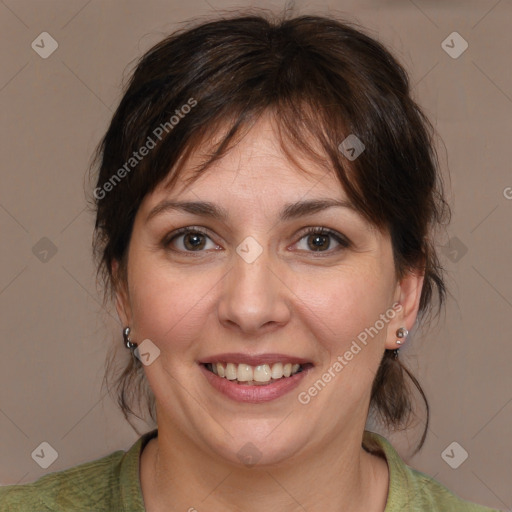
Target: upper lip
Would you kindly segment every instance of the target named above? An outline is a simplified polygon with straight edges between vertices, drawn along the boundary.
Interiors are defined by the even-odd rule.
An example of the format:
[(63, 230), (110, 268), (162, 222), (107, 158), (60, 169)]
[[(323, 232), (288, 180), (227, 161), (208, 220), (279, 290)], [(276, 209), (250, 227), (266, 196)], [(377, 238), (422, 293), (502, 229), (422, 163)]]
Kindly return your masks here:
[(271, 364), (280, 362), (283, 363), (302, 364), (311, 363), (311, 361), (300, 357), (283, 354), (273, 353), (258, 354), (236, 353), (223, 353), (210, 356), (200, 360), (199, 362), (203, 364), (224, 362), (227, 363), (239, 363), (254, 366), (265, 364)]

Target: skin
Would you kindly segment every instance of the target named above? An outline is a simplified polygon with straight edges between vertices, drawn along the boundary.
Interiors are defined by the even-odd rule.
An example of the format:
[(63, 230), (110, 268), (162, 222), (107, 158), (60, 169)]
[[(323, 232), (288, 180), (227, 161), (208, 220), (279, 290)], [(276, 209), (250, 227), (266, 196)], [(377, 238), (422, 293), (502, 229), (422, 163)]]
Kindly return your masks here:
[[(423, 276), (411, 273), (397, 282), (389, 234), (379, 232), (352, 209), (334, 207), (293, 220), (279, 221), (278, 214), (285, 204), (307, 199), (347, 199), (335, 175), (308, 161), (309, 176), (297, 170), (280, 150), (271, 118), (263, 116), (239, 144), (189, 187), (182, 180), (171, 190), (162, 185), (146, 196), (137, 213), (128, 252), (127, 281), (117, 291), (117, 310), (122, 323), (131, 327), (131, 339), (137, 343), (149, 338), (160, 350), (160, 356), (143, 370), (156, 397), (159, 435), (143, 450), (140, 469), (141, 486), (147, 511), (179, 510), (238, 511), (384, 511), (390, 477), (385, 459), (369, 454), (360, 446), (367, 418), (372, 383), (385, 349), (397, 349), (395, 331), (400, 327), (412, 328), (417, 316)], [(315, 365), (297, 389), (271, 402), (256, 404), (234, 402), (211, 387), (198, 366), (200, 359), (223, 352), (282, 353), (305, 358)], [(313, 385), (351, 345), (352, 341), (398, 301), (403, 307), (306, 406), (298, 401), (298, 394)], [(228, 210), (226, 222), (172, 209), (147, 219), (151, 210), (163, 200), (209, 201)], [(346, 249), (332, 237), (320, 240), (321, 250), (315, 252), (315, 235), (303, 234), (305, 227), (327, 227), (351, 241)], [(237, 255), (236, 247), (249, 235), (258, 241), (264, 252), (251, 264)], [(199, 251), (193, 249), (194, 235), (181, 235), (170, 242), (174, 230), (191, 225), (208, 230)], [(237, 452), (249, 441), (262, 453), (258, 464), (248, 469), (238, 458)], [(185, 167), (185, 172), (200, 161), (200, 150)]]

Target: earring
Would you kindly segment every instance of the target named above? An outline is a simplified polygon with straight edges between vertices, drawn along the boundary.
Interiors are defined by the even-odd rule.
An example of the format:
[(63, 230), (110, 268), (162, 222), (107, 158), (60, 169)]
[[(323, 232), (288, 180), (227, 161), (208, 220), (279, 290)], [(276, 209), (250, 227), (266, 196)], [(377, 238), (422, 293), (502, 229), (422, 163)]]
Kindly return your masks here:
[(129, 326), (123, 329), (123, 336), (125, 347), (131, 350), (135, 349), (137, 346), (137, 344), (132, 342), (129, 336), (131, 330)]
[[(408, 331), (405, 327), (402, 327), (396, 330), (396, 336), (399, 338), (406, 338), (409, 332)], [(398, 359), (399, 348), (393, 350), (395, 360)], [(402, 340), (401, 342), (400, 339), (397, 339), (395, 343), (399, 345), (402, 344)]]
[[(398, 329), (397, 328), (396, 335), (399, 338), (406, 338), (409, 333), (409, 331), (404, 327), (402, 327)], [(396, 341), (397, 344), (402, 344), (402, 340), (401, 342), (398, 338)]]

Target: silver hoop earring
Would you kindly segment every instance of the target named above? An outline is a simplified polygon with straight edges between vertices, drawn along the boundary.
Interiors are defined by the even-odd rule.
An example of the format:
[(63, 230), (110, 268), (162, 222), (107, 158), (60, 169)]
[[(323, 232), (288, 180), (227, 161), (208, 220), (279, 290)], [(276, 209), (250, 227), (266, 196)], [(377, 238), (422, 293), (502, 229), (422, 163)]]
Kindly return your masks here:
[(137, 344), (132, 342), (129, 336), (131, 330), (130, 327), (125, 327), (123, 330), (123, 336), (125, 347), (131, 350), (135, 349), (137, 346)]

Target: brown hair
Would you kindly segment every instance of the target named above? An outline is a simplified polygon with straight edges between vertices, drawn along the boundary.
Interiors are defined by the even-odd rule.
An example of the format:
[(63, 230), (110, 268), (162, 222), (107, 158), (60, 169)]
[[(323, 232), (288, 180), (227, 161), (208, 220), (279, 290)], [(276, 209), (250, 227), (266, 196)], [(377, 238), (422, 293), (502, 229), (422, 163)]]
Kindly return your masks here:
[[(236, 144), (264, 112), (274, 114), (282, 147), (293, 163), (296, 150), (335, 172), (347, 196), (369, 222), (379, 229), (390, 231), (397, 278), (412, 270), (425, 273), (418, 316), (423, 321), (431, 314), (436, 297), (439, 313), (446, 294), (442, 271), (431, 235), (450, 210), (445, 200), (433, 139), (434, 129), (411, 96), (407, 73), (383, 45), (352, 23), (315, 15), (276, 19), (261, 12), (200, 23), (174, 33), (152, 48), (140, 59), (98, 150), (99, 174), (94, 194), (96, 213), (94, 248), (107, 296), (112, 297), (117, 285), (113, 271), (113, 261), (120, 262), (119, 280), (126, 279), (126, 257), (135, 215), (143, 198), (166, 179), (172, 187), (191, 153), (223, 127), (223, 137), (207, 160), (194, 172), (191, 182)], [(413, 411), (411, 390), (406, 384), (408, 376), (426, 403), (426, 424), (417, 451), (424, 444), (429, 421), (429, 404), (419, 383), (390, 349), (385, 352), (373, 384), (370, 404), (388, 427), (397, 427), (409, 419)], [(128, 413), (136, 415), (132, 401), (144, 402), (152, 419), (156, 421), (154, 397), (148, 385), (140, 361), (132, 356), (116, 380), (118, 402), (128, 422)], [(338, 147), (349, 134), (355, 134), (366, 148), (353, 162)], [(150, 149), (143, 158), (133, 160), (143, 146)], [(110, 378), (110, 361), (105, 375)]]

